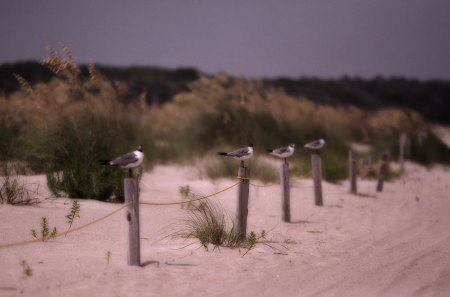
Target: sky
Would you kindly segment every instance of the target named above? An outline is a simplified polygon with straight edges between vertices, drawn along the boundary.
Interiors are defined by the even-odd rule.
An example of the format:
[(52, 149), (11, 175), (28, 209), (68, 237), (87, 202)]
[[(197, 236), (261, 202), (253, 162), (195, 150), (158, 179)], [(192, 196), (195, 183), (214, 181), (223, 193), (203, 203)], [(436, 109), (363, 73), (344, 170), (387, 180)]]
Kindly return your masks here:
[(420, 79), (450, 79), (450, 0), (230, 0), (146, 0), (123, 1), (119, 0), (0, 0), (0, 64), (29, 60), (41, 60), (47, 56), (46, 44), (60, 49), (60, 44), (65, 44), (71, 49), (78, 62), (120, 66), (131, 66), (194, 67), (208, 74), (213, 74), (222, 71), (228, 74), (255, 78), (264, 77), (303, 77), (338, 78), (344, 76), (371, 78), (377, 76), (401, 76)]

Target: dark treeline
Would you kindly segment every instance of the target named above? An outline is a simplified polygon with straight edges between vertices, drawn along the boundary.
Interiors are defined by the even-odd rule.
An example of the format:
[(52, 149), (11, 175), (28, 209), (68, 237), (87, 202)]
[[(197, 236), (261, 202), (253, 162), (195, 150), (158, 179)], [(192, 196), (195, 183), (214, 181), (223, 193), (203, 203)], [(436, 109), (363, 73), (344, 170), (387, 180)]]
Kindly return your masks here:
[(289, 94), (297, 97), (302, 96), (307, 97), (318, 103), (334, 105), (352, 105), (366, 109), (378, 109), (386, 107), (407, 107), (420, 113), (427, 119), (431, 121), (446, 124), (450, 124), (450, 118), (449, 114), (450, 106), (450, 81), (442, 81), (438, 80), (426, 81), (422, 81), (397, 77), (388, 79), (380, 77), (368, 80), (357, 78), (351, 78), (345, 77), (338, 80), (327, 80), (312, 78), (293, 79), (287, 78), (281, 78), (273, 80), (266, 80), (265, 84), (283, 89)]
[[(333, 105), (351, 105), (372, 110), (387, 107), (408, 107), (418, 112), (430, 121), (445, 124), (450, 124), (450, 117), (447, 113), (450, 109), (450, 81), (436, 80), (422, 81), (397, 77), (393, 78), (382, 78), (366, 79), (345, 77), (340, 79), (329, 80), (314, 78), (303, 78), (295, 79), (287, 78), (267, 79), (263, 80), (264, 86), (282, 89), (294, 97), (306, 97), (316, 102)], [(200, 72), (192, 68), (168, 69), (156, 67), (116, 67), (97, 65), (100, 72), (110, 80), (124, 82), (128, 88), (126, 101), (137, 98), (145, 92), (147, 104), (161, 104), (171, 100), (177, 93), (187, 90), (189, 84), (200, 76)], [(7, 94), (14, 92), (20, 87), (13, 74), (19, 74), (32, 84), (40, 82), (48, 82), (54, 75), (45, 67), (36, 62), (31, 61), (0, 65), (0, 90)], [(82, 74), (88, 77), (87, 66), (81, 66)]]
[[(96, 65), (99, 72), (111, 81), (119, 81), (125, 83), (128, 88), (126, 101), (138, 98), (141, 94), (145, 93), (147, 104), (161, 104), (171, 100), (179, 92), (186, 91), (189, 83), (198, 79), (199, 75), (198, 71), (192, 68), (181, 68), (172, 70), (156, 67), (113, 67), (100, 65)], [(21, 86), (13, 74), (18, 74), (27, 80), (31, 85), (41, 82), (45, 83), (51, 80), (55, 75), (46, 67), (37, 62), (31, 61), (0, 65), (0, 90), (7, 94), (17, 91)], [(89, 78), (88, 65), (81, 65), (80, 70), (85, 78)]]

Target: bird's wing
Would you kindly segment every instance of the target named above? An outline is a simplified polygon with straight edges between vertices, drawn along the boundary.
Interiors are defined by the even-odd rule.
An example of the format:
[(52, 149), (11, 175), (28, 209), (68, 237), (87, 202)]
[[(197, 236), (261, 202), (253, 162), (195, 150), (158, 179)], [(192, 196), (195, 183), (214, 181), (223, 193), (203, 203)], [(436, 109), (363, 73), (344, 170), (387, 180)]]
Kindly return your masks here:
[(316, 140), (311, 142), (310, 142), (305, 145), (305, 147), (312, 148), (316, 147), (316, 146), (320, 145), (321, 141), (320, 143), (320, 140)]
[(290, 151), (289, 148), (290, 147), (280, 147), (282, 148), (278, 148), (272, 151), (275, 153), (280, 154), (286, 153)]
[(247, 154), (248, 154), (249, 151), (248, 148), (244, 147), (246, 148), (240, 148), (236, 150), (229, 153), (227, 154), (230, 156), (241, 156)]
[(115, 165), (124, 166), (138, 161), (138, 159), (134, 152), (130, 153), (128, 153), (124, 155), (118, 157), (111, 161), (110, 164)]

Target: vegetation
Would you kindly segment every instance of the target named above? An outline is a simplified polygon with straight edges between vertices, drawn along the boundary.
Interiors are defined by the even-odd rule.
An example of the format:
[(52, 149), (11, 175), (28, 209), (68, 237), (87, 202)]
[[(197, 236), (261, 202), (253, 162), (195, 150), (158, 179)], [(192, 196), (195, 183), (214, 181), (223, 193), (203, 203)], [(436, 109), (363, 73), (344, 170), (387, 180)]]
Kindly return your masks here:
[(419, 113), (429, 121), (444, 124), (450, 124), (450, 119), (447, 115), (446, 110), (450, 109), (450, 82), (439, 80), (422, 81), (398, 77), (388, 78), (378, 77), (368, 80), (357, 78), (346, 77), (336, 80), (324, 80), (313, 78), (302, 78), (297, 80), (286, 78), (280, 78), (272, 80), (265, 80), (264, 83), (268, 86), (282, 89), (292, 96), (297, 97), (304, 97), (312, 99), (314, 102), (334, 106), (353, 106), (369, 110), (378, 110), (386, 108), (395, 108), (410, 109)]
[(21, 178), (17, 173), (21, 169), (14, 165), (6, 163), (0, 171), (0, 204), (4, 203), (14, 205), (27, 205), (39, 203), (36, 197), (37, 193), (34, 191), (30, 190), (28, 186)]
[(192, 207), (193, 203), (188, 200), (191, 200), (197, 197), (198, 196), (193, 193), (192, 193), (189, 185), (184, 185), (186, 186), (180, 186), (179, 189), (179, 193), (182, 199), (188, 201), (185, 203), (181, 204), (181, 208), (186, 208), (188, 209)]
[(207, 250), (208, 250), (209, 245), (213, 245), (215, 248), (220, 246), (231, 247), (241, 247), (247, 249), (247, 251), (251, 250), (261, 239), (265, 239), (265, 230), (260, 234), (256, 234), (254, 231), (250, 232), (247, 238), (243, 238), (237, 228), (235, 220), (227, 219), (223, 211), (219, 205), (213, 202), (206, 200), (194, 205), (194, 206), (186, 211), (188, 216), (183, 223), (184, 230), (176, 234), (184, 238), (193, 238), (198, 239), (202, 246)]
[[(225, 177), (232, 178), (236, 178), (238, 173), (238, 166), (239, 162), (230, 158), (220, 157), (215, 160), (211, 160), (204, 165), (204, 173), (208, 178), (213, 179), (221, 178)], [(255, 157), (246, 162), (246, 166), (251, 167), (250, 174), (251, 178), (260, 180), (264, 182), (278, 182), (279, 176), (277, 169), (262, 158)]]
[[(445, 112), (450, 109), (450, 82), (442, 80), (423, 81), (399, 77), (364, 79), (356, 77), (345, 77), (338, 79), (324, 79), (304, 77), (296, 79), (282, 77), (273, 79), (265, 79), (263, 82), (266, 89), (273, 88), (282, 90), (291, 96), (297, 98), (308, 98), (316, 103), (334, 106), (353, 106), (368, 110), (379, 110), (387, 107), (394, 108), (405, 108), (413, 110), (419, 113), (429, 121), (445, 124), (450, 124), (450, 119)], [(98, 68), (109, 81), (119, 81), (127, 86), (127, 93), (123, 99), (129, 101), (137, 100), (144, 93), (145, 101), (149, 104), (160, 104), (170, 102), (176, 94), (187, 91), (189, 84), (198, 79), (200, 75), (199, 71), (191, 68), (182, 68), (173, 70), (154, 67), (111, 67), (99, 65)], [(39, 63), (31, 61), (0, 65), (0, 93), (11, 94), (20, 89), (20, 85), (12, 74), (16, 73), (20, 74), (33, 85), (39, 83), (49, 83), (56, 75)], [(89, 77), (89, 65), (80, 65), (81, 75), (85, 78)]]
[[(347, 156), (350, 143), (357, 142), (370, 145), (374, 162), (381, 151), (390, 150), (392, 158), (398, 157), (398, 141), (400, 132), (407, 132), (413, 142), (410, 159), (429, 165), (439, 161), (450, 165), (449, 149), (428, 130), (428, 123), (422, 115), (445, 122), (438, 113), (448, 109), (444, 108), (449, 101), (442, 99), (448, 94), (449, 82), (421, 82), (397, 79), (365, 81), (347, 78), (340, 81), (321, 81), (312, 79), (292, 80), (285, 79), (258, 81), (230, 77), (224, 74), (208, 77), (189, 69), (173, 71), (138, 68), (118, 69), (91, 65), (79, 67), (69, 49), (63, 47), (62, 55), (49, 47), (49, 56), (41, 63), (50, 73), (49, 78), (43, 73), (41, 78), (33, 80), (28, 73), (16, 73), (15, 78), (20, 88), (0, 93), (0, 161), (26, 162), (33, 171), (46, 173), (49, 187), (55, 195), (66, 195), (70, 197), (123, 201), (122, 179), (127, 175), (123, 169), (100, 166), (98, 160), (116, 156), (134, 149), (139, 143), (144, 146), (146, 167), (158, 162), (184, 162), (202, 166), (201, 172), (213, 179), (224, 176), (235, 177), (238, 162), (217, 156), (215, 152), (240, 147), (253, 142), (256, 156), (268, 156), (264, 148), (297, 143), (297, 151), (290, 161), (293, 175), (308, 175), (311, 171), (309, 154), (302, 144), (323, 137), (327, 143), (321, 151), (324, 178), (329, 181), (337, 181), (347, 177)], [(278, 169), (262, 158), (250, 159), (251, 176), (266, 181), (278, 180)], [(433, 96), (430, 104), (413, 105), (428, 96)], [(428, 137), (416, 142), (418, 131), (426, 131)], [(419, 112), (397, 107), (406, 105), (418, 110), (421, 105), (424, 109)], [(197, 162), (205, 156), (211, 156), (211, 162)], [(156, 87), (159, 82), (165, 87)], [(364, 109), (375, 107), (375, 111)], [(387, 105), (396, 107), (380, 108)]]
[(40, 233), (41, 237), (39, 238), (36, 230), (34, 229), (31, 230), (31, 233), (34, 238), (39, 239), (43, 241), (54, 238), (58, 235), (58, 232), (56, 227), (53, 228), (51, 232), (50, 231), (47, 219), (46, 217), (42, 217), (41, 220), (41, 226)]
[(75, 219), (80, 217), (79, 212), (80, 214), (80, 206), (77, 200), (73, 200), (72, 203), (72, 205), (69, 214), (67, 215), (66, 216), (69, 226), (67, 231), (66, 232), (66, 236), (67, 234), (71, 228), (72, 225)]
[[(182, 91), (186, 91), (189, 83), (198, 79), (200, 73), (196, 70), (191, 68), (182, 68), (171, 70), (155, 67), (114, 67), (98, 65), (98, 69), (109, 81), (120, 82), (121, 86), (126, 86), (126, 91), (122, 99), (125, 101), (134, 101), (143, 94), (145, 101), (149, 104), (161, 104), (170, 101), (174, 95)], [(27, 61), (17, 63), (0, 65), (0, 93), (11, 94), (19, 90), (21, 85), (13, 75), (15, 73), (20, 74), (28, 82), (32, 85), (49, 83), (52, 80), (59, 77), (47, 67), (41, 63), (33, 61)], [(81, 79), (89, 79), (90, 75), (90, 65), (79, 65)]]

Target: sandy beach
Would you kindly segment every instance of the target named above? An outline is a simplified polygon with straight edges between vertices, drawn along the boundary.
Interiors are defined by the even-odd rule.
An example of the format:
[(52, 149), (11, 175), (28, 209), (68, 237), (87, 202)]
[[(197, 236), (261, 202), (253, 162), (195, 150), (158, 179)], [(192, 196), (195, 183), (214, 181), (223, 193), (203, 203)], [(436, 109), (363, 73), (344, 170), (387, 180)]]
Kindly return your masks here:
[[(142, 267), (127, 266), (127, 224), (124, 210), (86, 228), (52, 240), (14, 247), (0, 249), (0, 296), (258, 296), (450, 296), (450, 168), (438, 166), (428, 169), (412, 163), (406, 163), (406, 172), (401, 178), (385, 183), (384, 192), (376, 193), (374, 180), (358, 180), (358, 195), (348, 194), (348, 181), (337, 184), (323, 183), (324, 207), (315, 207), (311, 179), (294, 178), (291, 182), (292, 223), (283, 223), (281, 219), (280, 185), (264, 187), (250, 186), (248, 231), (267, 232), (266, 242), (257, 244), (253, 250), (219, 248), (206, 250), (196, 241), (170, 237), (179, 230), (186, 211), (179, 206), (140, 206)], [(62, 232), (67, 229), (66, 217), (70, 208), (70, 199), (61, 198), (54, 200), (46, 200), (34, 206), (20, 206), (0, 205), (0, 245), (32, 239), (31, 229), (39, 229), (41, 217), (46, 216), (51, 228), (55, 226)], [(180, 199), (179, 186), (189, 185), (194, 193), (206, 195), (232, 185), (237, 180), (225, 179), (214, 181), (200, 179), (195, 168), (172, 166), (158, 166), (145, 174), (141, 183), (141, 201), (172, 201)], [(81, 211), (72, 228), (76, 228), (120, 207), (121, 205), (80, 199)], [(237, 187), (213, 197), (232, 216), (236, 211)], [(40, 192), (46, 195), (45, 176), (25, 177), (34, 184), (40, 184)], [(31, 270), (30, 275), (25, 274), (23, 260)]]

